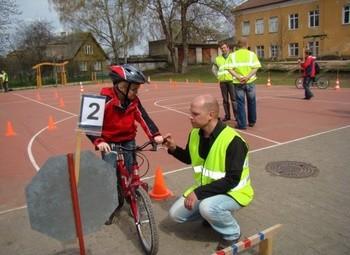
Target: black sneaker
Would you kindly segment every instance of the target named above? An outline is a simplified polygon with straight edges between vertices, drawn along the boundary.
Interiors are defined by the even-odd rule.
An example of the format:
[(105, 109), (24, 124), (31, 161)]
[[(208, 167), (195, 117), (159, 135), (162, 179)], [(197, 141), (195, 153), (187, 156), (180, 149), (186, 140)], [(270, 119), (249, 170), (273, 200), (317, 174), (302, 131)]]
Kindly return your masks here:
[(232, 245), (237, 243), (239, 240), (241, 236), (241, 234), (237, 239), (231, 240), (229, 240), (221, 238), (216, 248), (216, 251), (222, 250), (228, 247), (232, 247)]
[(249, 125), (248, 123), (249, 127), (254, 127), (255, 125), (255, 123), (249, 123)]
[(231, 120), (230, 119), (230, 118), (225, 116), (222, 120), (224, 122)]

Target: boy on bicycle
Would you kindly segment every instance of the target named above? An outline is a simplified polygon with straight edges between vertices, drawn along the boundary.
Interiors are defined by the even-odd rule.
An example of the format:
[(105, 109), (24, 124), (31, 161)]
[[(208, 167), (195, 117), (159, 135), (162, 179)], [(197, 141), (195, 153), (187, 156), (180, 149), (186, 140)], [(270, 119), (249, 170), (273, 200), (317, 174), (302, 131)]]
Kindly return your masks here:
[[(158, 129), (143, 107), (137, 95), (141, 84), (145, 83), (146, 79), (144, 75), (141, 71), (130, 65), (126, 64), (122, 65), (111, 65), (109, 74), (113, 83), (113, 87), (108, 87), (102, 88), (100, 94), (106, 96), (106, 100), (104, 114), (104, 118), (101, 135), (97, 136), (88, 135), (88, 137), (96, 147), (96, 148), (102, 152), (102, 159), (116, 167), (116, 156), (109, 152), (117, 146), (122, 146), (128, 149), (136, 148), (135, 139), (137, 130), (136, 121), (140, 124), (149, 139), (159, 144), (163, 143), (163, 138), (160, 134)], [(134, 162), (134, 154), (130, 151), (125, 151), (124, 156), (125, 165), (130, 173)], [(106, 223), (108, 225), (112, 223), (114, 212)]]
[(303, 71), (303, 87), (305, 91), (305, 95), (304, 99), (306, 100), (310, 100), (314, 95), (311, 91), (310, 87), (314, 79), (316, 74), (315, 69), (315, 61), (316, 59), (312, 54), (311, 50), (305, 50), (305, 59), (303, 63), (299, 58), (298, 62), (300, 65)]

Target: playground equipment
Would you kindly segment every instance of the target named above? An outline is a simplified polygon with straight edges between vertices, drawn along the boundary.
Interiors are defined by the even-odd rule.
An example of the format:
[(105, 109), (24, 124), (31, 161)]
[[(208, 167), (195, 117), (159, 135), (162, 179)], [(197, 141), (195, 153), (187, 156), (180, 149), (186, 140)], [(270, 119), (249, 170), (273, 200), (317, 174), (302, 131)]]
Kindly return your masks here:
[(42, 86), (41, 67), (42, 66), (46, 65), (51, 66), (56, 66), (60, 68), (61, 83), (62, 85), (66, 85), (67, 81), (65, 69), (65, 65), (68, 64), (68, 61), (64, 61), (66, 62), (58, 63), (46, 62), (40, 63), (32, 67), (36, 70), (36, 74), (37, 88), (39, 88)]

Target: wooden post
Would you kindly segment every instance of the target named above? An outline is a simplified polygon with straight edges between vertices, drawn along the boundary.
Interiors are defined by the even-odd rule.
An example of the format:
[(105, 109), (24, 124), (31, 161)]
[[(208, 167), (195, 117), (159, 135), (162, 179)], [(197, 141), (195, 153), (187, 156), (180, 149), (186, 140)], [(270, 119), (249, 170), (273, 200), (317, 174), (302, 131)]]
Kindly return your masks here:
[(79, 128), (76, 132), (76, 142), (75, 159), (75, 172), (76, 182), (78, 185), (79, 179), (80, 168), (80, 164), (81, 146), (81, 140), (82, 132)]

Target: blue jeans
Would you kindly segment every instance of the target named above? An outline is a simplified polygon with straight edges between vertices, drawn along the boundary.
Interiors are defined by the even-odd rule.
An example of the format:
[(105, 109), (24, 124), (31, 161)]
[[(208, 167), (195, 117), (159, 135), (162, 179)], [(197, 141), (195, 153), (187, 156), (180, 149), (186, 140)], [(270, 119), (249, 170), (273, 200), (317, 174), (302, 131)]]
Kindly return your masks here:
[(305, 98), (307, 99), (313, 97), (313, 93), (312, 93), (310, 88), (312, 81), (313, 83), (313, 78), (306, 76), (308, 77), (304, 77), (303, 82), (303, 86), (305, 93)]
[[(132, 168), (134, 161), (134, 152), (132, 151), (124, 151), (124, 162), (127, 169), (130, 174), (132, 172)], [(115, 169), (116, 165), (116, 155), (113, 153), (102, 153), (102, 159), (113, 166)], [(128, 149), (132, 149), (135, 148), (135, 140), (131, 140), (131, 141), (116, 143), (114, 144), (120, 145)], [(110, 145), (112, 144), (109, 145), (112, 147), (114, 147)]]
[(238, 128), (246, 128), (247, 124), (245, 105), (245, 98), (247, 98), (247, 102), (248, 120), (249, 124), (255, 124), (256, 122), (257, 117), (256, 106), (256, 91), (255, 84), (251, 83), (249, 84), (244, 84), (246, 85), (239, 84), (235, 84), (236, 97), (237, 105), (237, 122)]
[(235, 200), (227, 195), (220, 194), (212, 197), (206, 198), (197, 202), (192, 210), (187, 210), (184, 206), (184, 202), (185, 198), (181, 197), (174, 203), (170, 209), (169, 214), (172, 220), (176, 222), (181, 223), (188, 221), (191, 221), (203, 218), (212, 226), (212, 228), (222, 235), (223, 239), (230, 240), (238, 239), (240, 235), (240, 228), (237, 222), (233, 216), (231, 212), (239, 210), (241, 207)]

